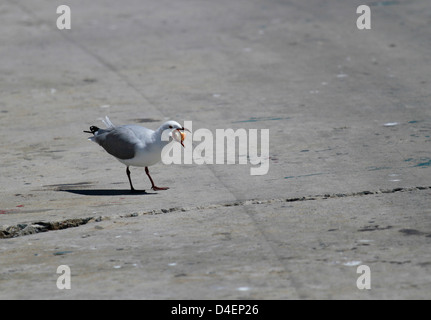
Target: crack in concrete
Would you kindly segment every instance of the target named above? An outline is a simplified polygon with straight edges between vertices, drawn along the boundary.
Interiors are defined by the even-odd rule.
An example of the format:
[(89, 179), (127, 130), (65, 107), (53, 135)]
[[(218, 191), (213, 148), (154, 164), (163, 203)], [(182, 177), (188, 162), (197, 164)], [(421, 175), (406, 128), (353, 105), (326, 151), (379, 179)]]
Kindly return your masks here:
[(44, 232), (55, 230), (61, 230), (73, 227), (77, 227), (85, 224), (89, 222), (92, 218), (76, 218), (74, 219), (69, 219), (61, 221), (57, 221), (47, 222), (42, 221), (30, 223), (23, 223), (12, 226), (5, 225), (0, 227), (0, 239), (11, 238)]
[(125, 214), (120, 214), (112, 216), (94, 216), (82, 218), (77, 218), (60, 221), (41, 221), (29, 223), (23, 223), (12, 226), (6, 225), (0, 226), (0, 239), (13, 238), (33, 234), (57, 230), (62, 230), (74, 227), (78, 227), (91, 222), (98, 222), (104, 220), (109, 220), (115, 218), (128, 218), (146, 215), (152, 215), (169, 213), (174, 212), (183, 212), (197, 210), (203, 210), (216, 209), (226, 207), (257, 205), (285, 202), (295, 202), (310, 201), (365, 196), (383, 194), (391, 194), (399, 192), (411, 192), (416, 191), (431, 190), (431, 186), (417, 186), (415, 187), (401, 187), (390, 189), (380, 189), (376, 191), (366, 191), (347, 193), (338, 193), (299, 197), (266, 199), (255, 199), (239, 200), (217, 204), (211, 204), (202, 206), (188, 207), (179, 207), (156, 209), (139, 213), (137, 212)]

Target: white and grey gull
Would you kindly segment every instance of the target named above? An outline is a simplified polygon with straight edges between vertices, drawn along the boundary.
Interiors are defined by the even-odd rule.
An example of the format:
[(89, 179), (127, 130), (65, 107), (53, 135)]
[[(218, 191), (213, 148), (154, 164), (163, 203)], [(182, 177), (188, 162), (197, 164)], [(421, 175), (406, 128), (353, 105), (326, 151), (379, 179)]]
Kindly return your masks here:
[(190, 131), (175, 121), (168, 121), (164, 123), (155, 131), (139, 125), (127, 125), (115, 126), (106, 115), (103, 121), (107, 128), (103, 129), (91, 125), (90, 131), (83, 131), (94, 135), (88, 139), (103, 147), (109, 153), (122, 163), (126, 165), (126, 171), (132, 192), (140, 192), (133, 187), (129, 168), (130, 166), (145, 167), (145, 171), (151, 182), (153, 191), (165, 190), (170, 189), (167, 187), (157, 187), (150, 175), (148, 167), (157, 163), (161, 160), (162, 149), (172, 140), (165, 137), (162, 139), (163, 134), (167, 134), (180, 143), (184, 147), (183, 141), (185, 136), (184, 131)]

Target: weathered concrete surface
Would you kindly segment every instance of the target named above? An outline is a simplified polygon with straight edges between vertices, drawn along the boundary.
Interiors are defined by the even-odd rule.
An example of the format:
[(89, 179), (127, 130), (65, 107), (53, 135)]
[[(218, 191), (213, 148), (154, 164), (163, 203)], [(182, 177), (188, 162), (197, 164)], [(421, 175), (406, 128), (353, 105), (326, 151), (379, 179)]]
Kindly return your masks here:
[[(430, 168), (431, 164), (430, 29), (431, 4), (424, 1), (370, 3), (373, 29), (360, 32), (356, 27), (356, 8), (361, 1), (170, 1), (68, 1), (72, 11), (72, 30), (56, 29), (56, 3), (41, 1), (7, 1), (0, 3), (0, 139), (1, 155), (0, 227), (39, 228), (42, 224), (93, 218), (87, 224), (71, 228), (0, 240), (0, 298), (181, 298), (255, 298), (259, 299), (318, 298), (424, 298), (429, 299), (431, 278)], [(222, 128), (270, 129), (270, 169), (266, 176), (250, 176), (250, 165), (158, 165), (150, 169), (158, 185), (170, 185), (169, 191), (143, 195), (130, 195), (124, 166), (87, 140), (83, 131), (107, 114), (115, 124), (140, 123), (155, 129), (165, 119), (193, 120), (193, 128)], [(60, 291), (56, 286), (58, 265), (70, 265), (72, 273), (72, 289)], [(371, 290), (357, 290), (357, 265), (369, 265), (372, 277)], [(149, 189), (149, 182), (142, 168), (131, 168), (135, 187)]]

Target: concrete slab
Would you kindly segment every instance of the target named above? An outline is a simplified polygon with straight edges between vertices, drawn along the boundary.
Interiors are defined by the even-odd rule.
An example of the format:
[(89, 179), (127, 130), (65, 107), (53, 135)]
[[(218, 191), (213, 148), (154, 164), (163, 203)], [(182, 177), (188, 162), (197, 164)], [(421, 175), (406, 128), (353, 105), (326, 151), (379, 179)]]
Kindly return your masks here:
[[(429, 106), (430, 43), (427, 29), (430, 6), (426, 1), (371, 3), (372, 30), (356, 29), (358, 1), (219, 1), (212, 3), (197, 1), (92, 1), (71, 0), (72, 30), (57, 30), (57, 4), (40, 0), (0, 3), (0, 93), (0, 145), (1, 149), (0, 234), (16, 238), (0, 239), (0, 297), (4, 299), (59, 298), (266, 299), (315, 298), (386, 299), (430, 298), (430, 216), (431, 112)], [(150, 169), (157, 184), (170, 186), (171, 190), (143, 195), (129, 195), (125, 167), (89, 141), (83, 131), (107, 114), (115, 124), (138, 123), (156, 129), (164, 120), (193, 121), (193, 129), (270, 129), (269, 173), (262, 176), (250, 176), (251, 165), (157, 165)], [(58, 290), (56, 269), (61, 263), (72, 267), (72, 290)], [(362, 264), (371, 267), (372, 290), (358, 290), (356, 267)], [(149, 189), (150, 184), (142, 168), (131, 168), (136, 188)]]

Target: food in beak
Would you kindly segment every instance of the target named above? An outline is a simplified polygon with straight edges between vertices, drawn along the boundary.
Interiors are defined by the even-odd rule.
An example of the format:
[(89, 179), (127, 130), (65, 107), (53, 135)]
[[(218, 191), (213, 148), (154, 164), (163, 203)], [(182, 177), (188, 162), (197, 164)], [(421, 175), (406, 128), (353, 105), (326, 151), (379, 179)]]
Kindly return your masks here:
[(180, 143), (181, 143), (182, 146), (185, 147), (183, 143), (183, 140), (184, 142), (186, 136), (185, 132), (181, 132), (180, 130), (186, 130), (190, 132), (188, 129), (183, 128), (181, 129), (176, 129), (172, 132), (172, 136), (174, 140)]

